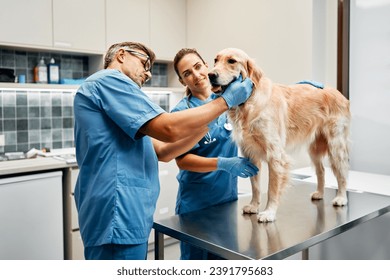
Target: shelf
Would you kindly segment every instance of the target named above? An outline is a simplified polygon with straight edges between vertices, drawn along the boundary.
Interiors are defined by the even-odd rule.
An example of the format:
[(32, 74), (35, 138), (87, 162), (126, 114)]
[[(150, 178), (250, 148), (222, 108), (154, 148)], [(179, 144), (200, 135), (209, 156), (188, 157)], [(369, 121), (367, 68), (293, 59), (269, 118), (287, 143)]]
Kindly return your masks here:
[[(80, 85), (55, 84), (45, 84), (27, 83), (23, 84), (15, 83), (0, 83), (0, 89), (3, 90), (8, 90), (8, 89), (12, 90), (17, 89), (40, 90), (76, 90), (78, 89)], [(159, 91), (167, 91), (175, 93), (184, 93), (184, 87), (144, 87), (141, 89), (147, 93)]]
[(74, 90), (78, 89), (79, 85), (58, 84), (47, 84), (27, 83), (23, 84), (19, 83), (0, 83), (0, 88), (1, 90), (5, 90), (9, 89), (11, 90), (18, 89), (39, 90)]

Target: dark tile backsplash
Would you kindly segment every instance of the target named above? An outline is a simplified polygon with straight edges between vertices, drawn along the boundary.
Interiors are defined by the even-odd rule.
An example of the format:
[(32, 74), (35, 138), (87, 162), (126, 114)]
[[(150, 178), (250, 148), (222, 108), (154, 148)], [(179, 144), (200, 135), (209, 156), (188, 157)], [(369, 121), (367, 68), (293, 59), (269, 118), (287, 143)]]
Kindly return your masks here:
[(30, 90), (22, 89), (4, 90), (0, 89), (0, 135), (4, 135), (5, 141), (5, 146), (0, 146), (0, 153), (20, 151), (27, 151), (32, 148), (41, 149), (45, 147), (54, 148), (65, 148), (74, 147), (73, 124), (73, 99), (75, 91), (49, 90)]
[[(26, 83), (33, 83), (33, 69), (38, 63), (41, 57), (44, 57), (46, 65), (49, 63), (52, 56), (60, 67), (60, 79), (79, 79), (88, 77), (89, 73), (89, 60), (88, 56), (74, 55), (45, 52), (22, 51), (4, 48), (0, 48), (0, 68), (8, 68), (14, 70), (15, 78), (19, 75), (26, 75)], [(152, 70), (152, 79), (145, 84), (145, 86), (154, 87), (168, 87), (168, 65), (165, 63), (154, 63)]]
[[(41, 149), (45, 147), (54, 148), (67, 148), (74, 147), (73, 129), (74, 125), (73, 112), (73, 99), (75, 90), (43, 89), (2, 89), (0, 84), (0, 136), (4, 135), (5, 145), (0, 147), (0, 153), (21, 151), (26, 152), (32, 148)], [(16, 77), (22, 74), (26, 76), (26, 83), (33, 83), (33, 69), (38, 63), (41, 57), (45, 57), (45, 63), (49, 63), (51, 56), (60, 67), (60, 78), (73, 79), (87, 78), (89, 74), (88, 64), (89, 56), (73, 55), (56, 53), (13, 50), (5, 47), (0, 47), (0, 68), (13, 69)], [(168, 87), (168, 65), (164, 63), (154, 63), (152, 70), (152, 78), (144, 87)], [(169, 112), (169, 94), (150, 94), (153, 100)]]
[(16, 77), (19, 75), (26, 75), (26, 83), (33, 83), (33, 70), (43, 56), (47, 65), (52, 57), (60, 67), (60, 79), (75, 79), (86, 78), (89, 74), (89, 60), (88, 56), (44, 52), (22, 51), (4, 48), (0, 48), (0, 68), (8, 68), (13, 70)]
[[(45, 147), (56, 149), (74, 147), (74, 122), (73, 101), (76, 90), (72, 90), (20, 89), (0, 89), (0, 135), (4, 135), (5, 141), (5, 145), (0, 147), (0, 153), (11, 152), (26, 152), (32, 148), (41, 149)], [(148, 94), (153, 101), (167, 111), (169, 111), (170, 93), (148, 92)]]
[(143, 86), (148, 87), (167, 87), (168, 85), (168, 65), (165, 63), (154, 63), (152, 69), (151, 68), (152, 74), (152, 78)]

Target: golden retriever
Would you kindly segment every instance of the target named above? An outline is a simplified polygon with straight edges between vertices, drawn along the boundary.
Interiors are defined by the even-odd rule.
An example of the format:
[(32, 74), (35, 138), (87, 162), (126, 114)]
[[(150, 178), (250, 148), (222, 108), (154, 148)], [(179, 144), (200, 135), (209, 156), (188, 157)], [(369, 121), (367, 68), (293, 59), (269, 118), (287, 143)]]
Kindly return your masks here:
[(258, 213), (258, 222), (274, 222), (282, 191), (289, 183), (289, 159), (285, 150), (305, 144), (309, 146), (308, 151), (315, 168), (317, 177), (317, 189), (310, 197), (315, 200), (323, 198), (324, 188), (324, 167), (323, 162), (324, 156), (328, 155), (332, 170), (337, 179), (338, 185), (337, 194), (333, 201), (333, 205), (342, 206), (347, 204), (346, 188), (349, 165), (349, 132), (350, 120), (349, 101), (337, 90), (329, 87), (318, 88), (310, 84), (303, 84), (285, 85), (273, 83), (269, 78), (265, 77), (262, 71), (246, 53), (239, 49), (229, 48), (221, 51), (216, 55), (214, 68), (209, 73), (210, 81), (214, 88), (226, 86), (241, 75), (244, 79), (249, 76), (254, 85), (252, 94), (246, 103), (228, 110), (228, 114), (233, 126), (233, 139), (239, 146), (243, 155), (248, 158), (261, 169), (261, 161), (267, 162), (269, 171), (268, 200), (264, 211), (259, 213), (260, 199), (260, 174), (251, 177), (252, 197), (250, 204), (244, 207), (243, 213)]

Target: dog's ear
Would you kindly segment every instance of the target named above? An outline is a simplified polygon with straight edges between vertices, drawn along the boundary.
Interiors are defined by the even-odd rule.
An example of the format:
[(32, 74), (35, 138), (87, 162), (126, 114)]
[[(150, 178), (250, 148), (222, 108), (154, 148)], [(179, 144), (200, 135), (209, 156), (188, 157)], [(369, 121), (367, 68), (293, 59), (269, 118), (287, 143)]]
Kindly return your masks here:
[(249, 78), (250, 78), (255, 85), (258, 85), (261, 78), (263, 74), (260, 68), (256, 66), (254, 60), (250, 59), (248, 59), (247, 64), (247, 69)]

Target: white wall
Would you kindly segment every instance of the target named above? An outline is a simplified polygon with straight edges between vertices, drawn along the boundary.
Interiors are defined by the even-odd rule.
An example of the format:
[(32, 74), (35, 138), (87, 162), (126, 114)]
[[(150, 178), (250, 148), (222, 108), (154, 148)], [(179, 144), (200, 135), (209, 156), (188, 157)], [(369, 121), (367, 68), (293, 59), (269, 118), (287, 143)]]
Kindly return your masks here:
[(351, 168), (355, 170), (390, 175), (390, 35), (390, 0), (351, 0), (351, 30), (350, 53), (350, 97), (352, 118), (351, 141), (352, 139)]
[(312, 22), (313, 26), (313, 41), (312, 39), (313, 56), (312, 67), (313, 71), (312, 78), (329, 86), (337, 87), (337, 26), (338, 22), (337, 18), (338, 10), (338, 5), (337, 0), (326, 1), (320, 0), (313, 0), (313, 18)]
[(267, 76), (277, 82), (284, 83), (293, 83), (303, 79), (312, 79), (312, 19), (313, 9), (312, 0), (229, 0), (187, 0), (187, 47), (196, 47), (212, 67), (215, 54), (220, 50), (227, 47), (234, 47), (241, 48), (256, 60)]

